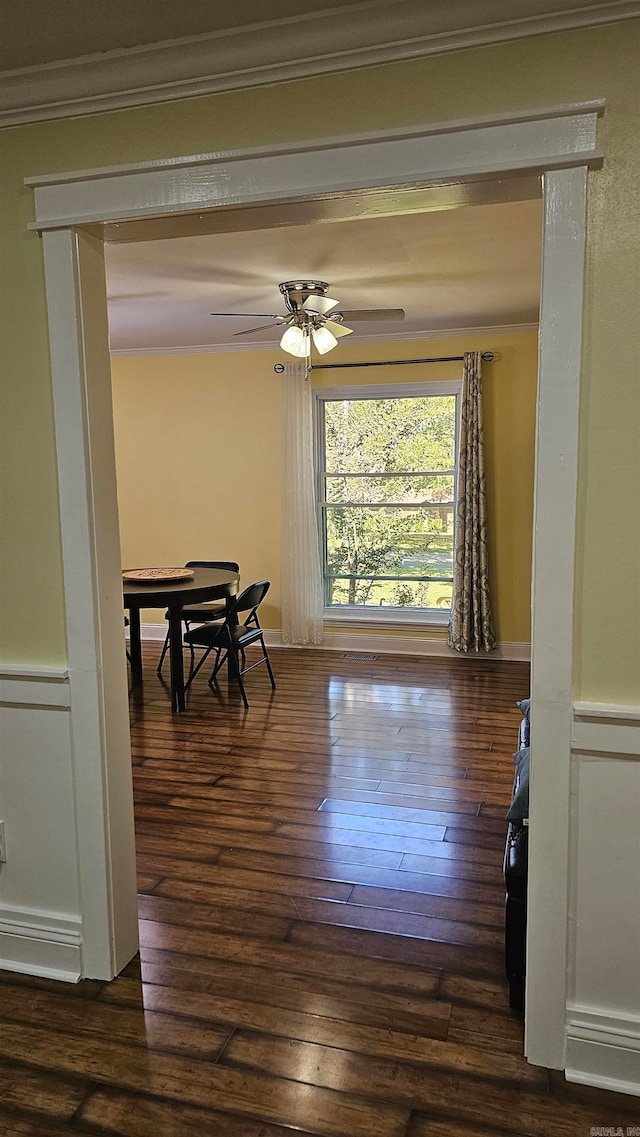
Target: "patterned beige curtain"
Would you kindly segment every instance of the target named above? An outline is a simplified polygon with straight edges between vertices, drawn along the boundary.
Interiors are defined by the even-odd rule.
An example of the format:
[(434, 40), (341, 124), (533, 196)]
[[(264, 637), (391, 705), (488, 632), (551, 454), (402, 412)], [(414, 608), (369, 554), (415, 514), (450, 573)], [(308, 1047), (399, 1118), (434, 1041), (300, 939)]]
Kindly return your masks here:
[(496, 647), (489, 593), (488, 574), (486, 500), (481, 381), (481, 355), (477, 352), (464, 353), (462, 392), (460, 449), (454, 555), (453, 594), (448, 636), (448, 645), (460, 652), (491, 650)]

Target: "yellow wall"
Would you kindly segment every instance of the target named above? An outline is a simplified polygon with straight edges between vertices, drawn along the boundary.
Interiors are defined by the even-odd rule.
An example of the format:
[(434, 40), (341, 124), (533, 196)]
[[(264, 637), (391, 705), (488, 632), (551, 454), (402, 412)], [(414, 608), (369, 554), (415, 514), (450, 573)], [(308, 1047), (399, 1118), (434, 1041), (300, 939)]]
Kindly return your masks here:
[[(273, 586), (261, 611), (266, 627), (280, 627), (280, 512), (282, 446), (281, 379), (273, 373), (274, 356), (270, 352), (199, 354), (117, 358), (112, 360), (114, 415), (122, 557), (125, 568), (157, 564), (180, 565), (191, 559), (218, 559), (239, 561), (245, 583), (269, 578)], [(164, 612), (152, 609), (142, 615), (147, 622), (164, 621)]]
[[(130, 567), (157, 564), (182, 564), (189, 559), (207, 558), (239, 560), (244, 581), (268, 577), (273, 583), (264, 612), (264, 625), (280, 628), (282, 445), (281, 381), (272, 368), (282, 353), (271, 351), (114, 358), (112, 362), (115, 429), (123, 564)], [(498, 639), (509, 642), (530, 642), (530, 598), (537, 335), (529, 332), (383, 344), (340, 345), (340, 362), (461, 354), (465, 350), (494, 350), (501, 358), (483, 366), (488, 502), (491, 520), (492, 591)], [(439, 381), (460, 378), (461, 364), (447, 364), (317, 373), (312, 377), (314, 385)], [(163, 612), (156, 610), (144, 614), (149, 622), (163, 621)]]
[[(640, 151), (637, 145), (640, 99), (637, 71), (640, 20), (607, 26), (538, 36), (520, 41), (258, 89), (7, 130), (0, 137), (0, 261), (2, 265), (0, 354), (5, 402), (0, 415), (5, 433), (2, 445), (3, 535), (1, 634), (5, 661), (35, 664), (64, 662), (65, 652), (53, 436), (41, 251), (38, 238), (25, 230), (33, 211), (31, 195), (22, 182), (28, 175), (295, 139), (432, 122), (605, 97), (609, 105), (598, 134), (605, 156), (604, 169), (590, 174), (589, 218), (578, 531), (576, 694), (586, 699), (633, 703), (638, 701), (640, 605), (640, 542), (637, 360), (640, 356), (638, 309), (639, 230), (637, 223), (637, 187), (640, 183)], [(308, 106), (322, 106), (322, 121), (308, 115)]]

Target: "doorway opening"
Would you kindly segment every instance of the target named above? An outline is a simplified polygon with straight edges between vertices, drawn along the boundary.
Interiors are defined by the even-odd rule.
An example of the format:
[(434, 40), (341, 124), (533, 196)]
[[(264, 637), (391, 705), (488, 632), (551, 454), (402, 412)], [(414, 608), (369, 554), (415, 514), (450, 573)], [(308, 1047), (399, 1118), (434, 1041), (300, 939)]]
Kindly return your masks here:
[[(574, 518), (586, 169), (592, 158), (584, 156), (590, 133), (594, 162), (595, 122), (600, 107), (573, 108), (573, 117), (555, 110), (542, 119), (539, 113), (523, 116), (518, 132), (515, 158), (513, 124), (496, 121), (453, 127), (450, 133), (422, 128), (395, 137), (391, 133), (367, 140), (374, 175), (364, 185), (353, 156), (359, 148), (338, 144), (331, 163), (326, 145), (317, 151), (305, 144), (305, 163), (295, 148), (280, 157), (276, 190), (262, 153), (234, 163), (235, 200), (248, 202), (252, 194), (270, 202), (282, 194), (282, 184), (289, 187), (288, 197), (313, 197), (327, 183), (368, 189), (372, 185), (453, 180), (461, 185), (481, 166), (483, 176), (492, 171), (544, 172), (545, 217), (536, 471), (536, 555), (534, 561), (534, 638), (535, 642), (533, 694), (539, 708), (535, 744), (541, 749), (536, 800), (545, 806), (540, 843), (533, 842), (530, 910), (534, 916), (544, 913), (544, 952), (534, 938), (529, 945), (529, 980), (536, 985), (536, 1005), (528, 1023), (528, 1054), (534, 1061), (559, 1065), (564, 1038), (567, 860), (568, 761), (559, 781), (551, 755), (570, 748), (570, 675), (572, 658), (573, 519)], [(62, 502), (63, 548), (69, 614), (69, 648), (72, 685), (85, 680), (86, 698), (75, 700), (74, 731), (83, 731), (85, 770), (92, 766), (110, 779), (109, 809), (104, 812), (103, 780), (80, 778), (77, 809), (82, 820), (78, 862), (83, 899), (91, 893), (96, 917), (83, 923), (86, 966), (107, 971), (118, 961), (119, 925), (131, 925), (128, 870), (134, 845), (94, 842), (93, 817), (103, 832), (112, 832), (130, 808), (123, 763), (114, 766), (112, 739), (123, 740), (125, 713), (121, 630), (115, 583), (119, 579), (114, 463), (109, 440), (99, 433), (100, 413), (105, 409), (106, 315), (101, 245), (97, 238), (73, 228), (88, 220), (120, 224), (122, 218), (148, 218), (181, 211), (178, 199), (171, 207), (164, 182), (173, 180), (166, 163), (156, 171), (144, 170), (144, 186), (130, 169), (101, 177), (67, 179), (61, 194), (56, 179), (36, 179), (36, 228), (43, 230)], [(557, 553), (557, 518), (561, 517), (564, 556), (553, 566), (553, 593), (546, 556), (537, 555), (553, 546)], [(192, 186), (183, 199), (186, 178), (173, 179), (174, 191), (193, 210)], [(555, 888), (541, 887), (547, 858), (552, 858)], [(200, 199), (204, 210), (225, 203), (204, 189)], [(576, 113), (580, 113), (580, 162), (574, 169)], [(99, 665), (80, 674), (88, 647)], [(85, 470), (86, 484), (78, 498), (77, 469)], [(255, 162), (264, 175), (256, 195)], [(113, 888), (114, 879), (121, 872), (124, 888)], [(560, 392), (554, 378), (561, 370), (564, 381)], [(557, 307), (564, 309), (558, 333)], [(558, 703), (557, 691), (566, 691), (567, 698)], [(552, 976), (548, 958), (558, 962)], [(449, 167), (443, 166), (443, 139)], [(83, 336), (77, 335), (79, 313)], [(85, 568), (78, 580), (78, 562)], [(202, 186), (202, 161), (197, 162)]]

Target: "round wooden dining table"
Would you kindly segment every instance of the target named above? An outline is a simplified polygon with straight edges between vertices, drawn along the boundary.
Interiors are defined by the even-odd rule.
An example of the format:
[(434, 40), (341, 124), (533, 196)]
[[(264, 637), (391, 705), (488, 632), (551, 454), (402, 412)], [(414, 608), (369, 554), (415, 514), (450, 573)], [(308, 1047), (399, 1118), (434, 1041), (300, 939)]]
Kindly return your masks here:
[(163, 581), (139, 583), (123, 579), (123, 606), (129, 610), (131, 674), (133, 685), (142, 686), (142, 659), (140, 629), (140, 609), (164, 607), (168, 611), (169, 638), (171, 708), (173, 712), (183, 712), (185, 708), (185, 699), (181, 612), (183, 607), (212, 600), (225, 599), (228, 613), (231, 602), (238, 592), (240, 574), (226, 570), (204, 568), (195, 568), (190, 579), (178, 581)]

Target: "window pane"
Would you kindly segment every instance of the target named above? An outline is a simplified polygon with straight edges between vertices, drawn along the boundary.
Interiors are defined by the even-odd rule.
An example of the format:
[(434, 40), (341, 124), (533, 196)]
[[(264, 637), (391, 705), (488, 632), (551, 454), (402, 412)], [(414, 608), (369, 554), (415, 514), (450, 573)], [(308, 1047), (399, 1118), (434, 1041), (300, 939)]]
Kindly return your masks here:
[[(393, 477), (362, 477), (330, 476), (326, 478), (326, 500), (332, 503), (348, 502), (363, 503), (388, 502), (412, 504), (433, 503), (452, 503), (454, 496), (454, 475), (445, 475), (433, 477), (417, 477), (413, 475)], [(439, 515), (446, 515), (447, 507), (443, 506)], [(452, 516), (453, 510), (451, 505), (449, 511)]]
[(334, 401), (325, 402), (325, 424), (326, 470), (330, 473), (373, 473), (398, 471), (451, 470), (455, 461), (455, 396), (430, 396)]
[(378, 509), (328, 506), (326, 510), (327, 573), (331, 575), (429, 577), (443, 577), (451, 579), (453, 571), (453, 511), (448, 509), (446, 518), (435, 515), (446, 512), (436, 509)]
[(452, 584), (447, 582), (377, 581), (359, 579), (338, 579), (327, 580), (328, 596), (327, 603), (335, 607), (350, 605), (358, 605), (377, 609), (398, 607), (407, 608), (433, 608), (449, 610), (451, 606)]

